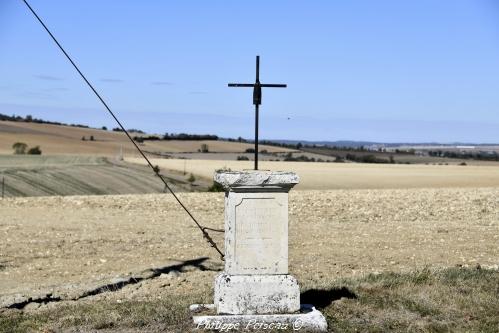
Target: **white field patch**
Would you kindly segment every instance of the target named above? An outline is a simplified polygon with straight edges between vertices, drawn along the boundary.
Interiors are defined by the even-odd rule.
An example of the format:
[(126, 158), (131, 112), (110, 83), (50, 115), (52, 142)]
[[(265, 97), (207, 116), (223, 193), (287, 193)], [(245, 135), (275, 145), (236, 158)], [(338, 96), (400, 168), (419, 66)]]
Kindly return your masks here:
[[(260, 170), (285, 171), (294, 171), (300, 176), (300, 183), (296, 188), (301, 190), (312, 189), (326, 190), (331, 189), (366, 189), (399, 188), (430, 188), (453, 187), (499, 187), (499, 167), (488, 166), (428, 165), (378, 164), (343, 163), (292, 162), (272, 161), (260, 161)], [(215, 171), (221, 169), (242, 170), (253, 169), (253, 161), (201, 160), (171, 159), (151, 159), (152, 164), (164, 169), (180, 171), (193, 174), (197, 177), (212, 179)], [(133, 163), (144, 164), (145, 160), (138, 158), (126, 158), (125, 160)]]

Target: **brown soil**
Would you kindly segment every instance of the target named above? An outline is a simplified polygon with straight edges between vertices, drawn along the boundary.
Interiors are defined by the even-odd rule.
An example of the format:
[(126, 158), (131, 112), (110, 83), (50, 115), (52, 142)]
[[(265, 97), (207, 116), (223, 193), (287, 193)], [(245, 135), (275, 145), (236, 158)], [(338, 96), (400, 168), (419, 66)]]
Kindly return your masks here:
[[(93, 299), (151, 299), (198, 293), (211, 289), (214, 277), (223, 264), (169, 194), (148, 195), (20, 198), (0, 200), (0, 307), (36, 308), (42, 303), (53, 306), (63, 300), (76, 300), (83, 302)], [(290, 195), (290, 272), (297, 277), (303, 287), (317, 286), (340, 277), (358, 276), (369, 272), (408, 271), (426, 266), (445, 267), (460, 265), (477, 265), (497, 267), (499, 260), (499, 188), (468, 188), (463, 189), (359, 190), (312, 191), (293, 191)], [(223, 193), (181, 193), (181, 197), (206, 226), (223, 227)], [(214, 238), (222, 245), (222, 234)]]

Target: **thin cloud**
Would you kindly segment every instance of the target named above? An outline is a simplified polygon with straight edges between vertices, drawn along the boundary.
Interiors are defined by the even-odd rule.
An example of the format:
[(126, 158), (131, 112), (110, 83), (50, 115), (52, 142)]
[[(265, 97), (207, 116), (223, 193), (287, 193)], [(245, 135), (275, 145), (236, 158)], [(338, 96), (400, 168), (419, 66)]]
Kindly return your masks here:
[(70, 89), (63, 87), (55, 87), (53, 88), (48, 88), (44, 89), (44, 91), (51, 92), (63, 91), (67, 91)]
[(110, 78), (101, 78), (100, 80), (101, 82), (112, 83), (120, 83), (124, 81), (120, 79)]
[(172, 82), (164, 81), (155, 81), (151, 82), (152, 85), (167, 86), (173, 85), (173, 83)]
[(49, 75), (39, 74), (41, 75), (34, 75), (34, 77), (41, 80), (52, 81), (61, 81), (64, 79), (62, 78)]

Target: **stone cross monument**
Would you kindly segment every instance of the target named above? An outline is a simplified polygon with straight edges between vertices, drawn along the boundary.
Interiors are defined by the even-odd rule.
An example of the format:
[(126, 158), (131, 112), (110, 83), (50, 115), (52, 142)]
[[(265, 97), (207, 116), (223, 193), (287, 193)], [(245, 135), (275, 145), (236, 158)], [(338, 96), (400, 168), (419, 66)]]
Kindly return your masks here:
[(217, 277), (215, 284), (215, 304), (218, 313), (244, 314), (292, 313), (300, 310), (300, 293), (298, 284), (295, 278), (288, 274), (288, 191), (299, 182), (297, 174), (284, 172), (249, 171), (251, 172), (225, 172), (215, 174), (215, 181), (226, 189), (225, 210), (225, 271)]
[[(192, 311), (201, 313), (192, 317), (197, 328), (221, 330), (234, 329), (256, 329), (275, 328), (302, 329), (308, 331), (326, 331), (327, 324), (322, 314), (310, 305), (300, 305), (300, 289), (297, 281), (288, 271), (288, 191), (299, 182), (298, 176), (291, 172), (251, 171), (220, 172), (215, 174), (214, 180), (225, 188), (225, 270), (215, 278), (214, 304), (190, 306)], [(209, 316), (201, 312), (211, 310), (212, 312)]]
[(300, 304), (300, 290), (297, 280), (288, 272), (288, 191), (299, 182), (298, 176), (291, 172), (258, 171), (258, 116), (262, 87), (287, 87), (282, 84), (261, 84), (259, 80), (259, 59), (257, 55), (256, 66), (256, 84), (228, 84), (232, 87), (253, 87), (253, 103), (255, 107), (255, 171), (217, 172), (213, 179), (225, 188), (225, 270), (215, 278), (214, 304), (198, 304), (190, 306), (192, 311), (198, 314), (193, 316), (196, 327), (201, 329), (226, 331), (231, 330), (303, 329), (307, 331), (327, 331), (327, 324), (323, 315), (312, 306)]

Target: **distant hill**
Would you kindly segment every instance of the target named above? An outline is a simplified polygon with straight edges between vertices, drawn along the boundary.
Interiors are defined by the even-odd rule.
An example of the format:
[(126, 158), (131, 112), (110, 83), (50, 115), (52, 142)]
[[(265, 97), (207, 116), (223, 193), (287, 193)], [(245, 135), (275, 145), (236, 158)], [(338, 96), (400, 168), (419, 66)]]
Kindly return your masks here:
[[(138, 153), (123, 132), (85, 127), (84, 125), (76, 126), (19, 120), (13, 121), (4, 119), (0, 124), (0, 154), (13, 154), (12, 145), (17, 142), (26, 143), (29, 147), (40, 146), (43, 155), (52, 155), (56, 154), (117, 156), (122, 149), (124, 154), (133, 155)], [(146, 140), (142, 143), (138, 143), (145, 152), (164, 153), (197, 152), (203, 144), (207, 144), (210, 152), (233, 153), (241, 153), (254, 147), (252, 143), (236, 142), (231, 142), (220, 140), (156, 140), (150, 141)], [(291, 151), (285, 148), (261, 145), (260, 149), (265, 149), (269, 152)], [(131, 136), (139, 136), (145, 134), (137, 131), (131, 132)]]
[(486, 144), (480, 143), (458, 142), (447, 143), (431, 142), (422, 142), (412, 143), (408, 142), (390, 143), (381, 142), (365, 141), (340, 140), (338, 141), (318, 141), (296, 140), (264, 140), (267, 142), (272, 142), (282, 144), (286, 144), (295, 145), (301, 143), (304, 145), (314, 145), (329, 146), (344, 147), (355, 148), (373, 146), (393, 147), (408, 146), (418, 147), (419, 146), (440, 146), (444, 147), (463, 146), (477, 146), (484, 147), (495, 146), (499, 146), (499, 143)]

